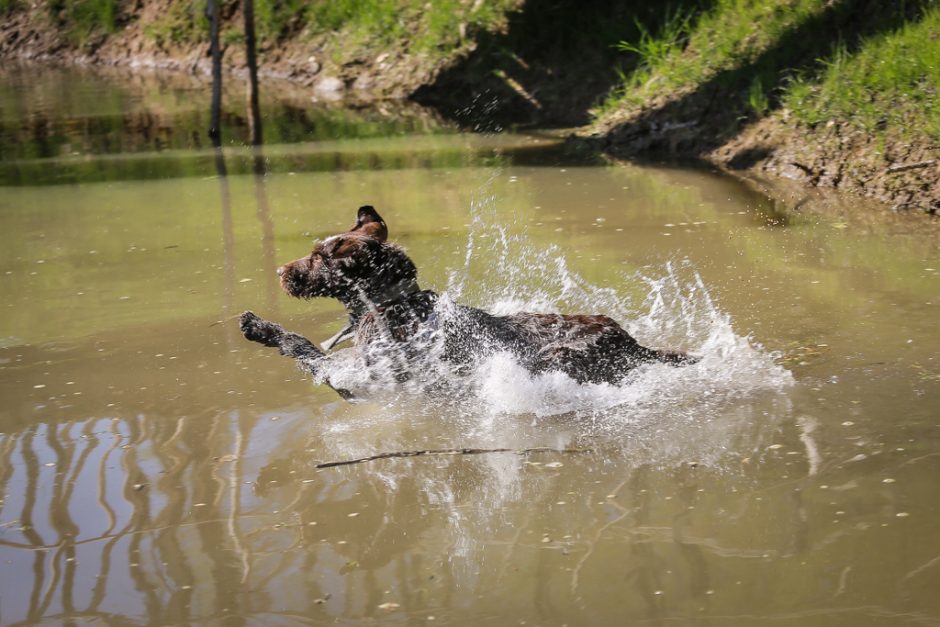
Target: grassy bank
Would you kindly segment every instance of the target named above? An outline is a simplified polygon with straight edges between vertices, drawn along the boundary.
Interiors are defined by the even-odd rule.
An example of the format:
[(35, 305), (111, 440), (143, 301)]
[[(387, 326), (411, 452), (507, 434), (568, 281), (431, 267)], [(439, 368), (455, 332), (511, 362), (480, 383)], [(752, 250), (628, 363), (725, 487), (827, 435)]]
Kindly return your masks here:
[[(311, 88), (315, 98), (414, 98), (475, 129), (493, 130), (512, 125), (587, 126), (584, 135), (594, 135), (593, 145), (616, 155), (704, 159), (734, 169), (753, 169), (877, 196), (898, 205), (940, 210), (940, 94), (940, 0), (638, 0), (629, 3), (583, 0), (255, 0), (262, 73)], [(70, 53), (84, 62), (133, 63), (198, 72), (207, 70), (205, 0), (153, 0), (135, 5), (112, 0), (0, 0), (0, 55), (27, 50), (30, 57), (68, 60)], [(221, 0), (225, 61), (235, 71), (244, 65), (240, 0)]]
[[(475, 31), (493, 28), (503, 19), (506, 9), (518, 4), (518, 0), (493, 0), (469, 3), (457, 0), (319, 0), (312, 2), (300, 0), (255, 0), (255, 11), (258, 34), (263, 43), (269, 45), (295, 38), (310, 40), (327, 35), (334, 44), (343, 41), (342, 50), (367, 45), (374, 50), (404, 42), (412, 51), (448, 53)], [(206, 16), (206, 0), (165, 0), (163, 9), (141, 25), (145, 34), (160, 45), (183, 45), (204, 42), (208, 36), (208, 22)], [(47, 10), (68, 32), (73, 41), (86, 41), (95, 34), (114, 32), (121, 6), (118, 0), (47, 0)], [(240, 20), (235, 20), (240, 10), (241, 0), (221, 0), (221, 14), (229, 23), (222, 36), (227, 43), (239, 43), (242, 37)], [(0, 0), (11, 4), (17, 0)]]
[[(429, 83), (444, 68), (472, 49), (481, 35), (504, 28), (508, 13), (525, 0), (314, 0), (254, 0), (261, 79), (286, 79), (312, 89), (316, 100), (333, 100), (346, 97), (352, 100), (400, 99), (408, 97), (421, 85)], [(0, 0), (0, 56), (92, 64), (140, 66), (198, 74), (209, 74), (207, 0), (151, 0), (135, 3), (107, 0)], [(241, 0), (219, 0), (224, 67), (238, 74), (246, 67)]]
[(905, 24), (898, 29), (866, 41), (853, 53), (840, 43), (829, 58), (821, 60), (819, 70), (812, 75), (798, 76), (783, 89), (782, 102), (802, 121), (813, 126), (834, 119), (847, 121), (867, 131), (884, 134), (892, 131), (903, 137), (912, 138), (922, 134), (940, 142), (940, 8), (939, 4), (928, 9), (919, 21)]
[(672, 5), (657, 29), (638, 23), (639, 36), (620, 42), (619, 48), (633, 57), (633, 71), (622, 72), (619, 83), (595, 109), (594, 132), (603, 136), (609, 151), (621, 154), (704, 158), (733, 169), (753, 169), (805, 180), (814, 185), (850, 189), (887, 200), (899, 208), (917, 207), (933, 213), (940, 210), (940, 160), (940, 0), (717, 0), (693, 6)]
[(599, 119), (707, 87), (717, 87), (727, 95), (723, 105), (752, 120), (784, 107), (805, 124), (815, 125), (837, 119), (876, 133), (924, 134), (940, 139), (940, 1), (855, 2), (848, 0), (717, 0), (710, 8), (695, 10), (675, 9), (659, 30), (653, 32), (643, 27), (639, 39), (622, 42), (619, 47), (637, 56), (637, 69), (627, 75), (597, 111)]

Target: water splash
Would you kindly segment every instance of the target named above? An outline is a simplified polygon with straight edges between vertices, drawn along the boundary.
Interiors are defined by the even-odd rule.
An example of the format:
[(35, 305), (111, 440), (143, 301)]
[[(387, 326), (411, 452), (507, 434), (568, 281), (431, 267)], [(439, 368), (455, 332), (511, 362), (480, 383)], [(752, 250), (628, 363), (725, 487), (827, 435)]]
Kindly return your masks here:
[[(621, 276), (614, 286), (595, 286), (570, 268), (562, 249), (553, 245), (537, 246), (524, 234), (515, 233), (496, 219), (493, 194), (483, 194), (472, 203), (471, 220), (462, 267), (451, 270), (447, 286), (438, 304), (438, 316), (447, 318), (456, 302), (473, 305), (500, 316), (524, 311), (550, 313), (603, 313), (615, 319), (647, 347), (685, 350), (701, 358), (695, 365), (679, 367), (656, 363), (637, 368), (620, 384), (580, 384), (558, 371), (533, 375), (509, 352), (496, 352), (480, 359), (469, 374), (455, 375), (450, 364), (440, 359), (440, 343), (430, 342), (426, 358), (407, 382), (392, 376), (401, 357), (394, 353), (365, 372), (353, 361), (331, 369), (330, 378), (335, 383), (387, 401), (438, 390), (454, 403), (454, 415), (464, 417), (469, 425), (491, 424), (499, 416), (530, 415), (537, 418), (567, 414), (589, 419), (595, 430), (622, 430), (627, 427), (700, 420), (704, 416), (717, 415), (729, 401), (768, 391), (779, 391), (793, 383), (791, 374), (775, 362), (775, 356), (734, 330), (730, 317), (719, 308), (695, 267), (687, 260), (669, 262), (659, 269)], [(498, 266), (498, 274), (483, 270)], [(481, 277), (471, 283), (467, 277)]]

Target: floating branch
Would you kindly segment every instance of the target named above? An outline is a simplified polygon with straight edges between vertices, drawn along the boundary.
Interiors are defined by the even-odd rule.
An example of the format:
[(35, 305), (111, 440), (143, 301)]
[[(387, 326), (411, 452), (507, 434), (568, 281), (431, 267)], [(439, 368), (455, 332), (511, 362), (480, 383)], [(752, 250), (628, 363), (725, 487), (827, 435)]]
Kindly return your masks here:
[(500, 448), (489, 449), (471, 448), (437, 449), (409, 451), (388, 452), (355, 459), (325, 462), (317, 464), (315, 468), (325, 468), (362, 463), (382, 459), (414, 457), (433, 455), (474, 455), (496, 453), (514, 453), (520, 455), (527, 455), (533, 453), (558, 453), (565, 454), (590, 452), (590, 449), (581, 449), (573, 448), (557, 449), (549, 447), (537, 447), (520, 449)]

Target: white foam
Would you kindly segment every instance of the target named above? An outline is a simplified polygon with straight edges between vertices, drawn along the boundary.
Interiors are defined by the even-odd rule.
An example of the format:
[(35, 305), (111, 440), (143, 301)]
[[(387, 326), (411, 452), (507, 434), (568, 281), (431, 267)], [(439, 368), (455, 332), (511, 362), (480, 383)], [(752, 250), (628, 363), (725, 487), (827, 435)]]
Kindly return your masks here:
[[(501, 352), (482, 357), (469, 375), (456, 375), (439, 357), (440, 343), (430, 343), (428, 356), (409, 381), (399, 382), (393, 374), (396, 354), (366, 369), (354, 361), (339, 362), (327, 373), (333, 383), (361, 395), (384, 398), (425, 393), (428, 389), (447, 390), (447, 398), (456, 399), (455, 414), (473, 413), (470, 423), (479, 424), (488, 416), (529, 414), (536, 418), (571, 413), (592, 418), (592, 424), (611, 429), (670, 421), (697, 420), (714, 413), (726, 402), (769, 390), (780, 390), (792, 384), (792, 374), (774, 362), (775, 356), (734, 330), (730, 317), (719, 308), (690, 261), (670, 262), (657, 270), (621, 277), (615, 286), (594, 286), (569, 268), (563, 253), (556, 246), (535, 247), (523, 236), (509, 236), (509, 230), (476, 217), (471, 227), (463, 267), (451, 271), (449, 284), (438, 305), (438, 315), (445, 318), (457, 300), (502, 315), (524, 311), (609, 314), (647, 347), (685, 350), (701, 358), (697, 364), (677, 367), (654, 363), (637, 368), (622, 384), (580, 384), (558, 371), (532, 375), (509, 353)], [(466, 279), (478, 261), (501, 268), (499, 273), (475, 272), (484, 279), (471, 283)]]

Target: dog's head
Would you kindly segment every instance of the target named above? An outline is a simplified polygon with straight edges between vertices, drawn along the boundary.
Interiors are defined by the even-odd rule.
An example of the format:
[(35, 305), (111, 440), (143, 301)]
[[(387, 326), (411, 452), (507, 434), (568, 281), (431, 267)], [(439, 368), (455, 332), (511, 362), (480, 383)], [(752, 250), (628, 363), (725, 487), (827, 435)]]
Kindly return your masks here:
[(328, 297), (335, 298), (356, 310), (370, 303), (377, 305), (418, 290), (416, 281), (417, 271), (413, 263), (401, 248), (387, 241), (388, 230), (384, 221), (372, 206), (364, 206), (359, 209), (356, 224), (348, 231), (328, 238), (316, 244), (310, 255), (285, 264), (277, 270), (282, 286), (289, 295), (299, 298)]

